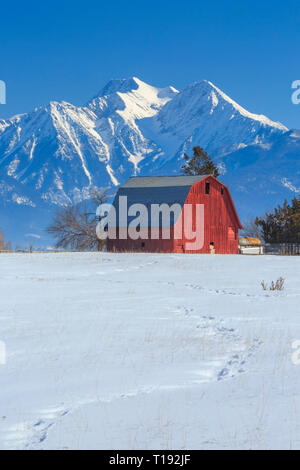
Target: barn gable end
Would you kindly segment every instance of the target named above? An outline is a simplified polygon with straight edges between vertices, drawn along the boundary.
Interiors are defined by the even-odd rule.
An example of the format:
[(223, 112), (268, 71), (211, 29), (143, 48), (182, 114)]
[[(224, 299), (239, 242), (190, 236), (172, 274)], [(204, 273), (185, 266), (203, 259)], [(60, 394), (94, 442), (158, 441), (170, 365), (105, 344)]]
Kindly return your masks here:
[[(243, 228), (239, 219), (228, 188), (217, 179), (210, 175), (206, 177), (192, 186), (186, 201), (187, 204), (204, 204), (204, 244), (203, 249), (199, 252), (206, 253), (210, 253), (212, 244), (216, 253), (229, 254), (233, 254), (238, 253), (238, 230)], [(209, 194), (206, 194), (206, 190), (209, 183)]]

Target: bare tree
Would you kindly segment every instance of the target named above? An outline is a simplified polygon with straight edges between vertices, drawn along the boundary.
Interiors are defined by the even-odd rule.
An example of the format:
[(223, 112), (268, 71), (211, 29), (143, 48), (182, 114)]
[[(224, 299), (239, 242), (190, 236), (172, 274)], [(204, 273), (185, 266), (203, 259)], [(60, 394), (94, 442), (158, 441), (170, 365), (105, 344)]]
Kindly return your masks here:
[(52, 223), (47, 227), (46, 231), (56, 239), (55, 247), (57, 248), (72, 249), (80, 251), (92, 251), (96, 250), (101, 251), (105, 244), (105, 240), (101, 240), (97, 237), (96, 228), (98, 221), (96, 214), (96, 208), (107, 200), (107, 195), (105, 191), (100, 191), (94, 188), (91, 201), (94, 211), (89, 210), (87, 203), (75, 205), (71, 205), (58, 210), (54, 216)]
[(11, 251), (12, 249), (12, 245), (10, 241), (6, 241), (3, 246), (3, 250), (7, 251)]
[(0, 251), (10, 251), (12, 248), (11, 243), (10, 241), (6, 241), (4, 237), (2, 232), (0, 230)]
[(250, 218), (244, 222), (243, 223), (244, 231), (243, 229), (242, 236), (249, 237), (261, 238), (262, 236), (262, 231), (260, 227), (256, 224), (256, 219), (252, 218)]

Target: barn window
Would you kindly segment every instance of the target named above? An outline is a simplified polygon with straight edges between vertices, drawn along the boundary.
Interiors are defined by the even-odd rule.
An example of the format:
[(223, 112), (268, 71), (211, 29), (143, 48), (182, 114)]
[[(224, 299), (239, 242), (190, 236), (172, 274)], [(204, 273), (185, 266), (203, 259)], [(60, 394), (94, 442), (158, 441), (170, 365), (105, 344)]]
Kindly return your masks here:
[(224, 195), (224, 186), (221, 186), (221, 195)]
[(210, 194), (210, 184), (208, 181), (205, 185), (205, 194)]
[(142, 248), (146, 247), (145, 246), (145, 242), (142, 242), (141, 245)]

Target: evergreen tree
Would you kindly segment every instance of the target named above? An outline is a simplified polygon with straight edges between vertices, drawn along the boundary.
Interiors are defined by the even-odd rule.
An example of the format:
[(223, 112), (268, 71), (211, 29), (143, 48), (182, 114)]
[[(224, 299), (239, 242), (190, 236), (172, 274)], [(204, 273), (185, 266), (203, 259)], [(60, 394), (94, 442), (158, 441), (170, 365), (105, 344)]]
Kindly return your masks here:
[(182, 166), (182, 170), (183, 174), (188, 175), (212, 175), (218, 179), (219, 172), (217, 167), (207, 153), (199, 146), (193, 147), (193, 156), (190, 158), (186, 153), (184, 156), (186, 163)]
[(263, 238), (266, 243), (300, 243), (300, 195), (297, 199), (296, 196), (289, 205), (285, 200), (283, 206), (277, 206), (273, 212), (266, 212), (263, 217), (257, 217), (255, 220), (255, 224), (261, 229)]

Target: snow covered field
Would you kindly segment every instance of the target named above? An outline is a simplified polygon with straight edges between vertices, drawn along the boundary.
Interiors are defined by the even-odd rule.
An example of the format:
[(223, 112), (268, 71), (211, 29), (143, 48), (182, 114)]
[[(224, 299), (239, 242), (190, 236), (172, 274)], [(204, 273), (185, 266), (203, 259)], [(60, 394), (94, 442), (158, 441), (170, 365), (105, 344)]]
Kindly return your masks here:
[[(68, 253), (64, 254), (0, 254), (0, 340), (6, 343), (6, 364), (0, 366), (0, 449), (213, 449), (300, 448), (300, 366), (292, 363), (292, 342), (300, 339), (300, 259), (296, 257), (123, 254), (89, 254)], [(281, 292), (263, 291), (259, 282), (276, 280), (280, 275), (286, 279), (285, 290)]]

